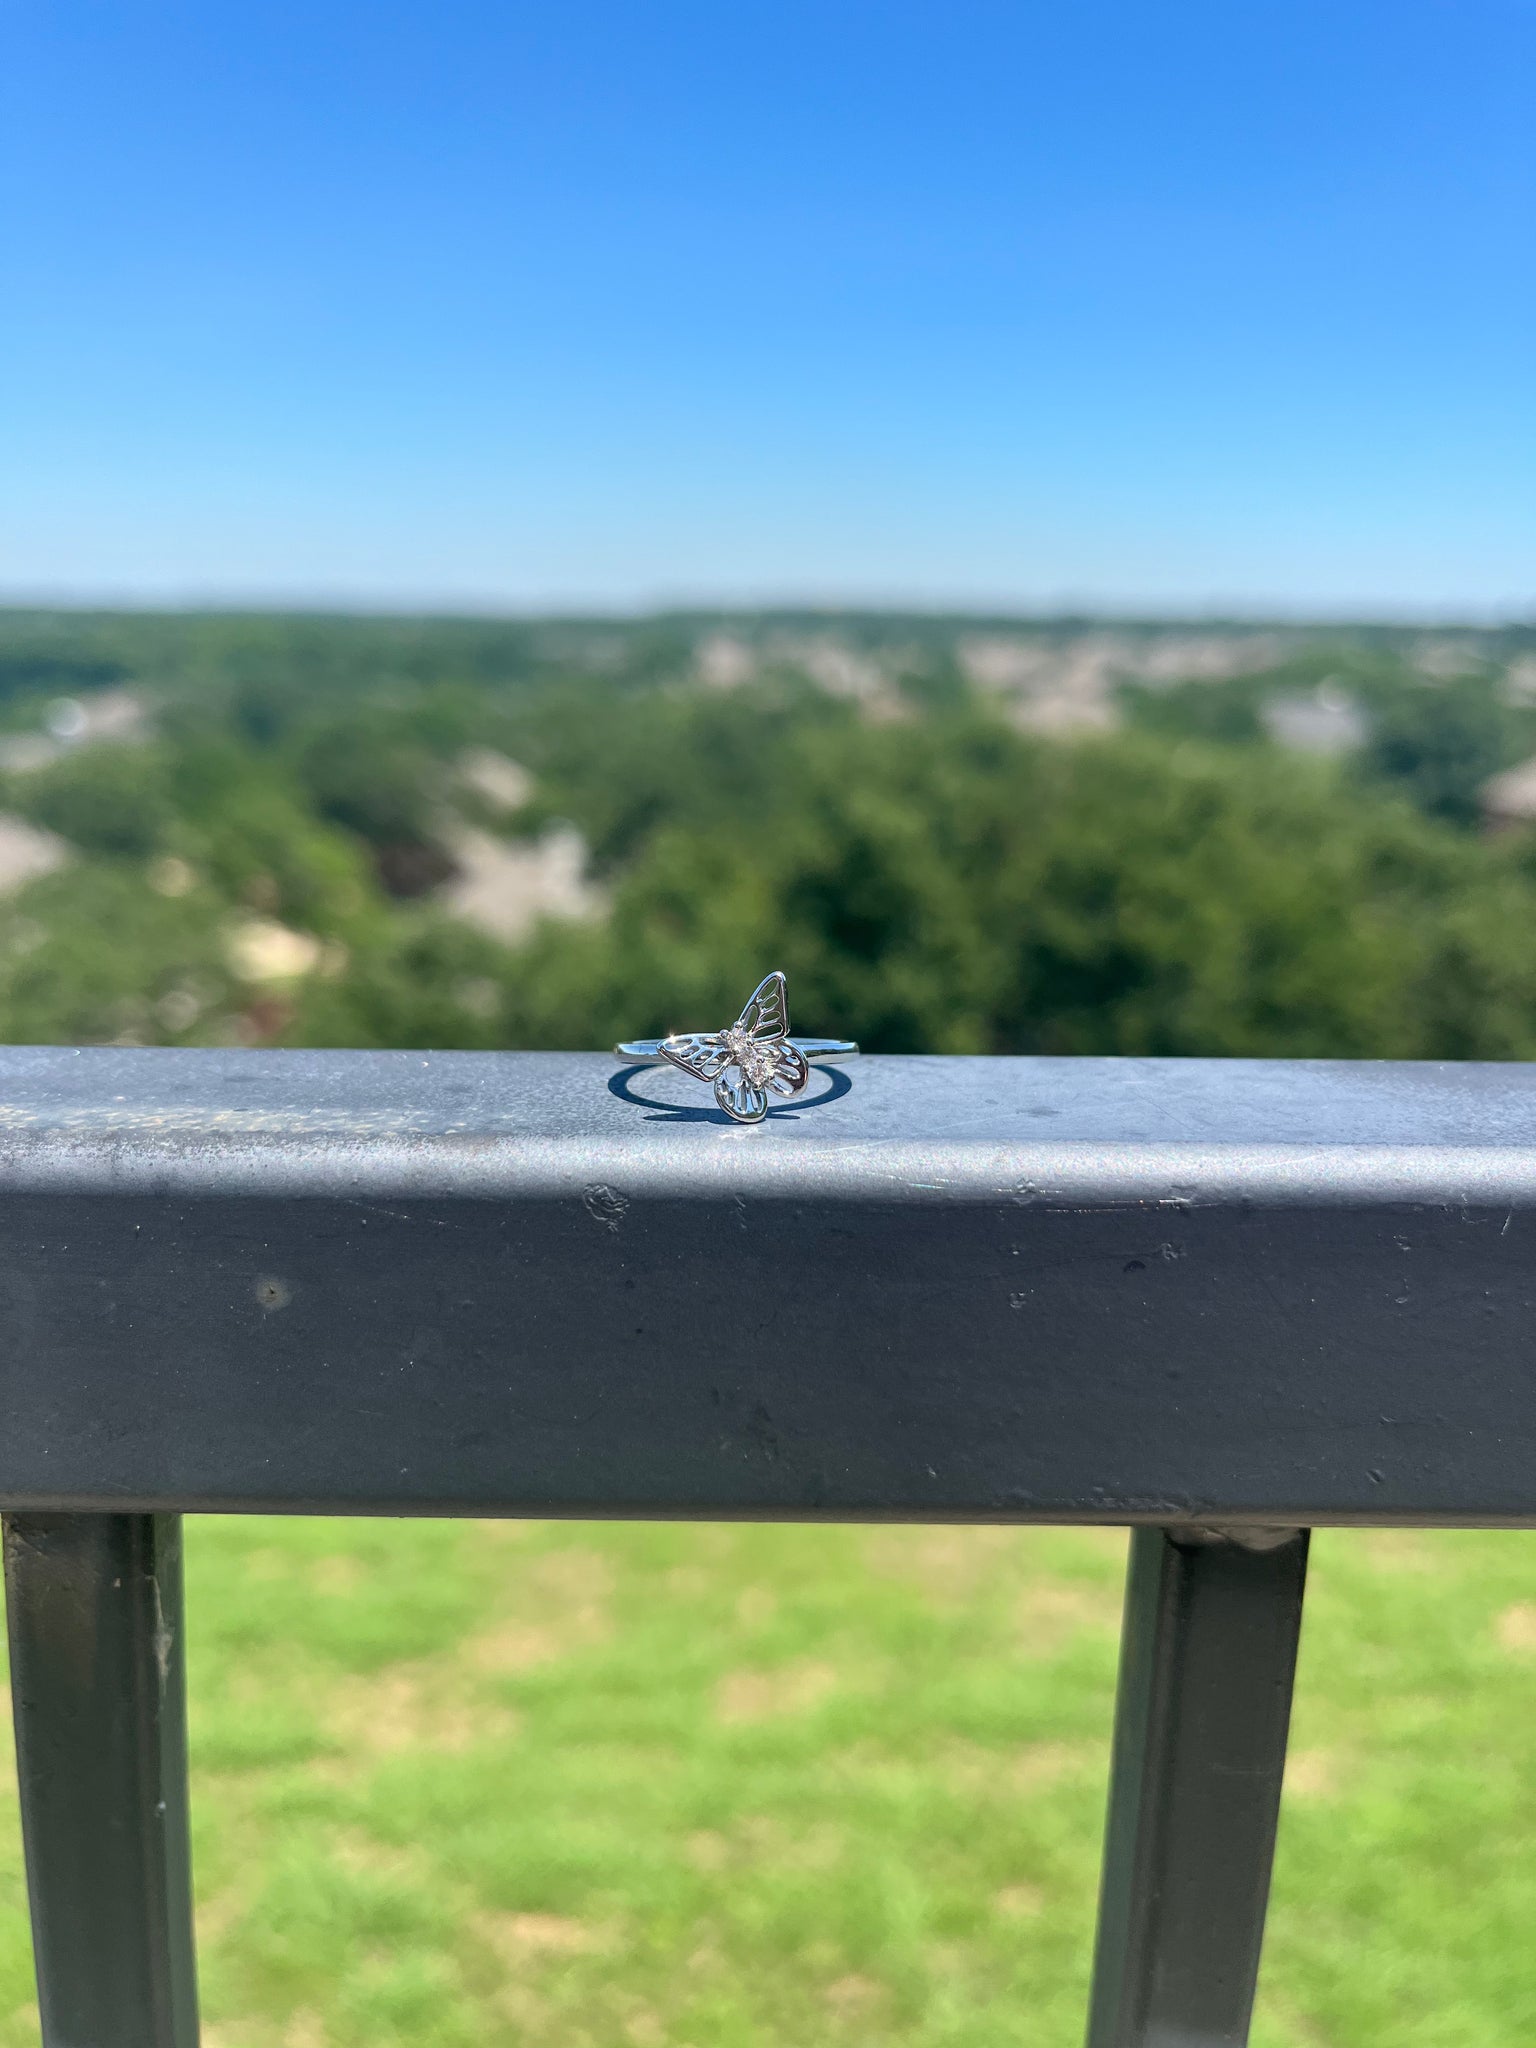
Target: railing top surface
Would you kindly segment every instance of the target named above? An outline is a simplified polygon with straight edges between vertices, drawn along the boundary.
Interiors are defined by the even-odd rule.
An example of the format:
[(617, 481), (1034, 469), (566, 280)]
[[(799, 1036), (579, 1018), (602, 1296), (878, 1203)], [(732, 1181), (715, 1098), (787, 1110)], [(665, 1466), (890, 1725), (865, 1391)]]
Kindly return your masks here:
[(813, 1079), (811, 1097), (755, 1129), (728, 1125), (687, 1076), (587, 1056), (97, 1050), (9, 1050), (0, 1064), (0, 1505), (1168, 1520), (1536, 1520), (1536, 1067), (1110, 1060), (870, 1059)]
[(874, 1058), (814, 1073), (808, 1097), (774, 1109), (762, 1127), (732, 1127), (688, 1076), (665, 1069), (622, 1069), (604, 1055), (11, 1048), (0, 1050), (0, 1189), (54, 1186), (121, 1194), (138, 1185), (270, 1194), (369, 1187), (469, 1195), (530, 1194), (615, 1180), (661, 1193), (817, 1194), (916, 1203), (1030, 1194), (1040, 1199), (1265, 1200), (1294, 1204), (1536, 1200), (1536, 1066), (1503, 1064), (1061, 1058)]

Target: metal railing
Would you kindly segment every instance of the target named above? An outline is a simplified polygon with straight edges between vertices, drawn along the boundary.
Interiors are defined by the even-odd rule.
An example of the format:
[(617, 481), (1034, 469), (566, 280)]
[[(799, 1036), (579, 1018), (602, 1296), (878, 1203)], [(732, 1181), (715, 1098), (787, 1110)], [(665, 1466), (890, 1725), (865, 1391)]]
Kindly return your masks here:
[(1324, 1063), (872, 1059), (755, 1129), (734, 1128), (662, 1078), (618, 1074), (594, 1056), (3, 1051), (0, 1055), (0, 1479), (21, 1801), (46, 2048), (192, 2048), (197, 2032), (187, 1815), (179, 1513), (182, 1509), (1133, 1524), (1089, 2048), (1227, 2048), (1246, 2039), (1258, 1968), (1311, 1525), (1517, 1523), (1535, 1521), (1536, 1068)]

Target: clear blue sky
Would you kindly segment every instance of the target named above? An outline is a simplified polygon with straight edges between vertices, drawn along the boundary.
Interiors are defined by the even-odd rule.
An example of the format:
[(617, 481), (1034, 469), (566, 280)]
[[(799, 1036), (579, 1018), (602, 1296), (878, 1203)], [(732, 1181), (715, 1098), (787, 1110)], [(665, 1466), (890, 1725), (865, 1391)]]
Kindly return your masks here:
[(523, 606), (699, 597), (1370, 610), (1536, 611), (1536, 0), (1141, 4), (688, 0), (226, 2), (10, 0), (0, 17), (0, 590), (24, 592)]

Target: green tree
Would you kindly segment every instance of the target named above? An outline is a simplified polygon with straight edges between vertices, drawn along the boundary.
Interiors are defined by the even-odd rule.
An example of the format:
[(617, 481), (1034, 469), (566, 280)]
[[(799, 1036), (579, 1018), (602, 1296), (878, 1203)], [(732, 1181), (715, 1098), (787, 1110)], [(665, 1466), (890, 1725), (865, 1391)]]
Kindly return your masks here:
[(506, 1017), (514, 1043), (598, 1045), (618, 1035), (723, 1020), (769, 964), (786, 968), (804, 1028), (851, 1031), (876, 1050), (1522, 1058), (1536, 1051), (1536, 964), (1509, 938), (1536, 914), (1536, 891), (1510, 855), (1427, 822), (1396, 798), (1362, 793), (1335, 771), (1273, 752), (1173, 751), (1136, 737), (1062, 748), (968, 719), (875, 730), (850, 722), (773, 760), (752, 811), (778, 821), (767, 834), (673, 821), (649, 834), (618, 882), (610, 924), (601, 931), (546, 927), (521, 954)]
[(157, 747), (96, 745), (82, 748), (45, 769), (14, 780), (12, 799), (25, 814), (88, 853), (143, 860), (165, 843), (177, 820), (163, 751)]
[(1476, 823), (1480, 815), (1479, 793), (1486, 779), (1536, 749), (1536, 721), (1528, 708), (1508, 703), (1496, 678), (1474, 674), (1437, 684), (1419, 682), (1379, 699), (1374, 707), (1370, 735), (1358, 761), (1362, 775), (1396, 784), (1424, 812), (1462, 826)]
[(19, 900), (0, 905), (0, 1028), (7, 1043), (199, 1043), (228, 1036), (243, 994), (232, 986), (222, 951), (222, 906), (197, 890), (169, 899), (146, 885), (143, 871), (125, 862), (82, 864), (34, 883)]

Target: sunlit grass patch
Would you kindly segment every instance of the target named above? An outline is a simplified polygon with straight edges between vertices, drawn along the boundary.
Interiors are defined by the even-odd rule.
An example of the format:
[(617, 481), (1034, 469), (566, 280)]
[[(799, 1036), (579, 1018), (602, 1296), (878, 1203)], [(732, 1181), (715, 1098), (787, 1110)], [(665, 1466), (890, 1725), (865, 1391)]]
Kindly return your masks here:
[[(891, 2042), (905, 2048), (1077, 2048), (1089, 1966), (1125, 1543), (1116, 1531), (195, 1519), (188, 1532), (195, 1833), (209, 2048), (608, 2048), (800, 2048), (807, 2042)], [(1527, 1934), (1536, 1912), (1535, 1538), (1382, 1531), (1317, 1538), (1258, 2042), (1261, 2048), (1507, 2048), (1536, 2037), (1536, 1974)], [(14, 1798), (0, 1804), (0, 2044), (36, 2042)]]

